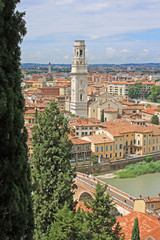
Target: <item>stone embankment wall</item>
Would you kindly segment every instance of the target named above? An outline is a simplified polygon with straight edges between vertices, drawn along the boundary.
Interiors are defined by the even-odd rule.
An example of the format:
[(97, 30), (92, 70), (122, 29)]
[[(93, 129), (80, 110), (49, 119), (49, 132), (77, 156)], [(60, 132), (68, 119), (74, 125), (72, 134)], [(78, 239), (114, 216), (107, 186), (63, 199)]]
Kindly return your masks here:
[[(108, 163), (102, 164), (97, 164), (90, 166), (92, 165), (77, 167), (77, 171), (80, 172), (88, 174), (99, 173), (109, 173), (114, 172), (118, 170), (122, 169), (127, 165), (134, 163), (139, 162), (144, 160), (145, 156), (140, 156), (140, 157), (117, 160)], [(160, 160), (160, 152), (153, 155), (153, 161), (155, 161)]]

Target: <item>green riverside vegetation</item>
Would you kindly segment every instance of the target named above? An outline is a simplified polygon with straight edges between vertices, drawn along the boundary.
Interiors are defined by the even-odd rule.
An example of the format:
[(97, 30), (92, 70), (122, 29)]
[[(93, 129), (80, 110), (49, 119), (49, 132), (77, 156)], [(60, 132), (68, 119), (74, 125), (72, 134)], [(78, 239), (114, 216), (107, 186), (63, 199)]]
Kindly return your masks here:
[(147, 163), (148, 162), (144, 161), (137, 163), (131, 164), (126, 166), (123, 171), (121, 171), (114, 174), (120, 178), (133, 178), (137, 176), (151, 173), (160, 172), (160, 160), (155, 162), (151, 161)]

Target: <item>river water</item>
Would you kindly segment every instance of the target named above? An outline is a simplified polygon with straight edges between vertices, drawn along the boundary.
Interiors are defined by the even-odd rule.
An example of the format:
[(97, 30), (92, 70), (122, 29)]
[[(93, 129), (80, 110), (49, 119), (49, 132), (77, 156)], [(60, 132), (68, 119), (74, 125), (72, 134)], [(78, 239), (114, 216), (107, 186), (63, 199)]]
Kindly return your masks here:
[(158, 193), (160, 193), (160, 173), (152, 173), (154, 174), (150, 174), (142, 175), (134, 178), (116, 179), (118, 178), (108, 179), (102, 179), (101, 177), (101, 180), (123, 191), (129, 194), (134, 197), (138, 198), (140, 194), (143, 197), (148, 197), (146, 196), (154, 197), (158, 196)]

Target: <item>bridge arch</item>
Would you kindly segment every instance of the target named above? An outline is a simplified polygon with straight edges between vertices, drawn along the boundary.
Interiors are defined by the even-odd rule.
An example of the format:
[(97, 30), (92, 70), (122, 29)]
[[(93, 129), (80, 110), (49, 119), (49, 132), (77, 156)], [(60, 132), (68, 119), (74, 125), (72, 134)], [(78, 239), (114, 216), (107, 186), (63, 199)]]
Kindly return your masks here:
[(93, 200), (93, 198), (91, 194), (87, 192), (83, 192), (79, 197), (79, 201), (82, 202), (84, 202), (84, 200), (88, 200), (89, 201)]

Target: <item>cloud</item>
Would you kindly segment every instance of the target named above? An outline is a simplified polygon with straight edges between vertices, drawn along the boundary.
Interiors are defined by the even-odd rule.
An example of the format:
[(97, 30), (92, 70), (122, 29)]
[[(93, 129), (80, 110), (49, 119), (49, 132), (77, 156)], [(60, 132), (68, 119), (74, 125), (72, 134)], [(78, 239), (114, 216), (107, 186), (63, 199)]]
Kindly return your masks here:
[(70, 54), (66, 54), (64, 57), (65, 60), (68, 60), (70, 58), (69, 55)]
[(42, 54), (38, 51), (34, 54), (29, 55), (32, 57), (30, 58), (41, 58), (42, 56)]
[[(63, 61), (68, 52), (73, 50), (73, 42), (77, 39), (86, 39), (87, 47), (92, 54), (94, 59), (100, 62), (111, 61), (128, 61), (136, 59), (136, 57), (140, 57), (142, 61), (148, 59), (148, 61), (153, 59), (157, 49), (159, 48), (160, 40), (160, 13), (159, 15), (160, 4), (160, 0), (136, 0), (132, 1), (124, 0), (72, 0), (23, 0), (18, 6), (19, 11), (26, 11), (27, 32), (28, 32), (22, 45), (23, 51), (23, 61), (28, 58), (41, 49), (42, 54), (41, 59), (45, 61), (47, 57), (50, 59), (52, 54), (57, 61)], [(61, 49), (61, 51), (57, 51), (54, 49)], [(145, 51), (144, 49), (148, 50), (149, 52)]]
[(106, 56), (107, 58), (111, 58), (115, 57), (116, 51), (116, 50), (110, 47), (109, 47), (107, 48), (106, 49)]

